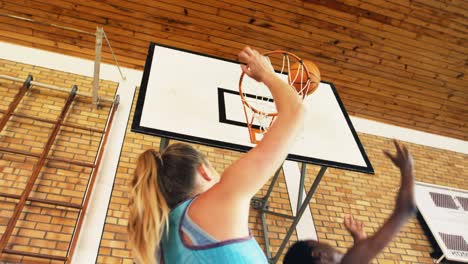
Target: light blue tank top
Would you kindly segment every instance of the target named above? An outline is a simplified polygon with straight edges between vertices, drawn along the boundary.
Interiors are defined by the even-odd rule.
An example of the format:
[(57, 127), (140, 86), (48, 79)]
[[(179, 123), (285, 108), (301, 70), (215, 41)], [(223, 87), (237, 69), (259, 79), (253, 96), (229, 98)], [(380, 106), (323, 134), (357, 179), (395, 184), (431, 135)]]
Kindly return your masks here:
[[(181, 237), (183, 229), (189, 231), (191, 223), (190, 219), (186, 221), (188, 214), (187, 212), (193, 198), (182, 203), (172, 210), (169, 216), (169, 233), (164, 235), (161, 244), (161, 253), (164, 259), (165, 264), (249, 264), (253, 263), (258, 264), (264, 264), (268, 263), (266, 258), (262, 250), (259, 245), (255, 240), (252, 235), (242, 238), (205, 244), (189, 245), (184, 242)], [(200, 227), (194, 226), (191, 233), (196, 233), (199, 238), (205, 232), (192, 232)], [(205, 233), (207, 236), (205, 241), (212, 241), (214, 240)]]

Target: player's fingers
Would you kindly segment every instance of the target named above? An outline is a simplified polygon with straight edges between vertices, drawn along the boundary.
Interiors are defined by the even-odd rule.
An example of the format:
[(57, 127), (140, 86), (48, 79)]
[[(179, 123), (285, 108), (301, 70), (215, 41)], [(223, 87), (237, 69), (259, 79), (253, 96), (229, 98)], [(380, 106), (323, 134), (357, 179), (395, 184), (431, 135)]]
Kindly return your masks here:
[(243, 72), (247, 74), (251, 73), (250, 72), (248, 66), (244, 64), (242, 64), (240, 65)]
[(396, 161), (396, 157), (391, 154), (387, 151), (385, 151), (387, 150), (383, 151), (385, 155), (395, 163)]
[(409, 158), (410, 155), (408, 150), (406, 146), (403, 146), (403, 150), (406, 158)]
[(397, 154), (399, 154), (396, 156), (401, 156), (403, 153), (401, 147), (401, 146), (398, 141), (394, 139), (394, 141), (393, 141), (395, 146), (397, 150)]
[(252, 56), (254, 53), (254, 51), (248, 46), (246, 46), (243, 50), (247, 55)]
[(389, 151), (385, 150), (383, 152), (388, 158), (392, 159), (393, 157), (393, 156)]
[(259, 52), (257, 50), (253, 49), (252, 50), (253, 55), (257, 56), (261, 56)]
[(349, 216), (345, 216), (344, 221), (345, 226), (348, 228), (350, 227), (350, 217)]
[(244, 50), (240, 52), (239, 51), (238, 57), (241, 62), (247, 62), (249, 58), (248, 52), (247, 54)]

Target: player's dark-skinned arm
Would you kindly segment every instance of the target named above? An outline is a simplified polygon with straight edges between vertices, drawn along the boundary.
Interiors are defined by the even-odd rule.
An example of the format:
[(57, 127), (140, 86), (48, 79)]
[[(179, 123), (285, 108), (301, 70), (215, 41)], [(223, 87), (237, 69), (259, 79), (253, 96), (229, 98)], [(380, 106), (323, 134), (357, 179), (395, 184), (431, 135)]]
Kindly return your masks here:
[(347, 230), (353, 238), (354, 244), (356, 244), (361, 241), (367, 239), (367, 235), (365, 231), (364, 230), (364, 225), (361, 221), (354, 219), (352, 215), (351, 215), (344, 217), (344, 224)]
[(392, 240), (409, 218), (413, 216), (416, 210), (414, 195), (414, 185), (413, 160), (411, 155), (405, 146), (402, 147), (397, 141), (394, 141), (397, 152), (395, 156), (386, 151), (385, 154), (400, 170), (401, 176), (401, 186), (396, 201), (395, 209), (390, 217), (375, 235), (363, 240), (357, 242), (345, 255), (342, 260), (341, 264), (368, 263), (380, 253), (385, 247)]

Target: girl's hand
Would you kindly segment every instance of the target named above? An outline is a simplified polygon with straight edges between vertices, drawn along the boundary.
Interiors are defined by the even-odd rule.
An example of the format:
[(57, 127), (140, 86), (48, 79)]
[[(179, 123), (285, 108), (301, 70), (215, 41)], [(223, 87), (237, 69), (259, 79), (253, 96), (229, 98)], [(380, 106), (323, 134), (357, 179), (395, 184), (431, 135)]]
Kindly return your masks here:
[(242, 71), (250, 77), (254, 79), (259, 82), (263, 82), (266, 76), (271, 75), (269, 74), (274, 74), (274, 70), (272, 65), (268, 58), (262, 55), (257, 51), (249, 47), (245, 47), (238, 55), (240, 62), (246, 64), (241, 64)]

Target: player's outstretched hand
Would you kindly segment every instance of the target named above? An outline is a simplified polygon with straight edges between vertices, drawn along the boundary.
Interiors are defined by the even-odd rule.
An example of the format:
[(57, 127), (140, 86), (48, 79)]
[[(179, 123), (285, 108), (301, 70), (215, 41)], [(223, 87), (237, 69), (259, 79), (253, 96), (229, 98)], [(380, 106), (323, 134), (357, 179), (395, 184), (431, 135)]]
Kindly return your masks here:
[(344, 224), (347, 230), (351, 235), (352, 236), (355, 243), (367, 238), (367, 235), (363, 229), (364, 225), (363, 222), (354, 219), (351, 215), (347, 215), (344, 219)]
[(414, 213), (416, 209), (416, 205), (414, 195), (414, 182), (413, 163), (413, 159), (411, 154), (405, 146), (403, 146), (395, 140), (394, 141), (395, 147), (397, 152), (396, 155), (391, 155), (388, 151), (384, 151), (385, 155), (400, 169), (401, 175), (401, 185), (399, 193), (397, 198), (395, 212), (399, 212), (406, 213), (410, 215)]
[(400, 168), (401, 176), (401, 185), (396, 202), (395, 208), (393, 212), (380, 229), (372, 236), (354, 243), (356, 244), (345, 254), (340, 264), (370, 263), (392, 240), (398, 233), (401, 228), (414, 213), (416, 210), (414, 195), (413, 159), (410, 153), (406, 147), (402, 146), (396, 141), (394, 141), (397, 152), (395, 156), (384, 150), (385, 155), (398, 167)]
[(274, 70), (268, 58), (262, 55), (257, 51), (247, 46), (241, 51), (238, 55), (240, 61), (246, 65), (241, 64), (242, 71), (250, 77), (261, 83), (268, 74), (274, 74)]

